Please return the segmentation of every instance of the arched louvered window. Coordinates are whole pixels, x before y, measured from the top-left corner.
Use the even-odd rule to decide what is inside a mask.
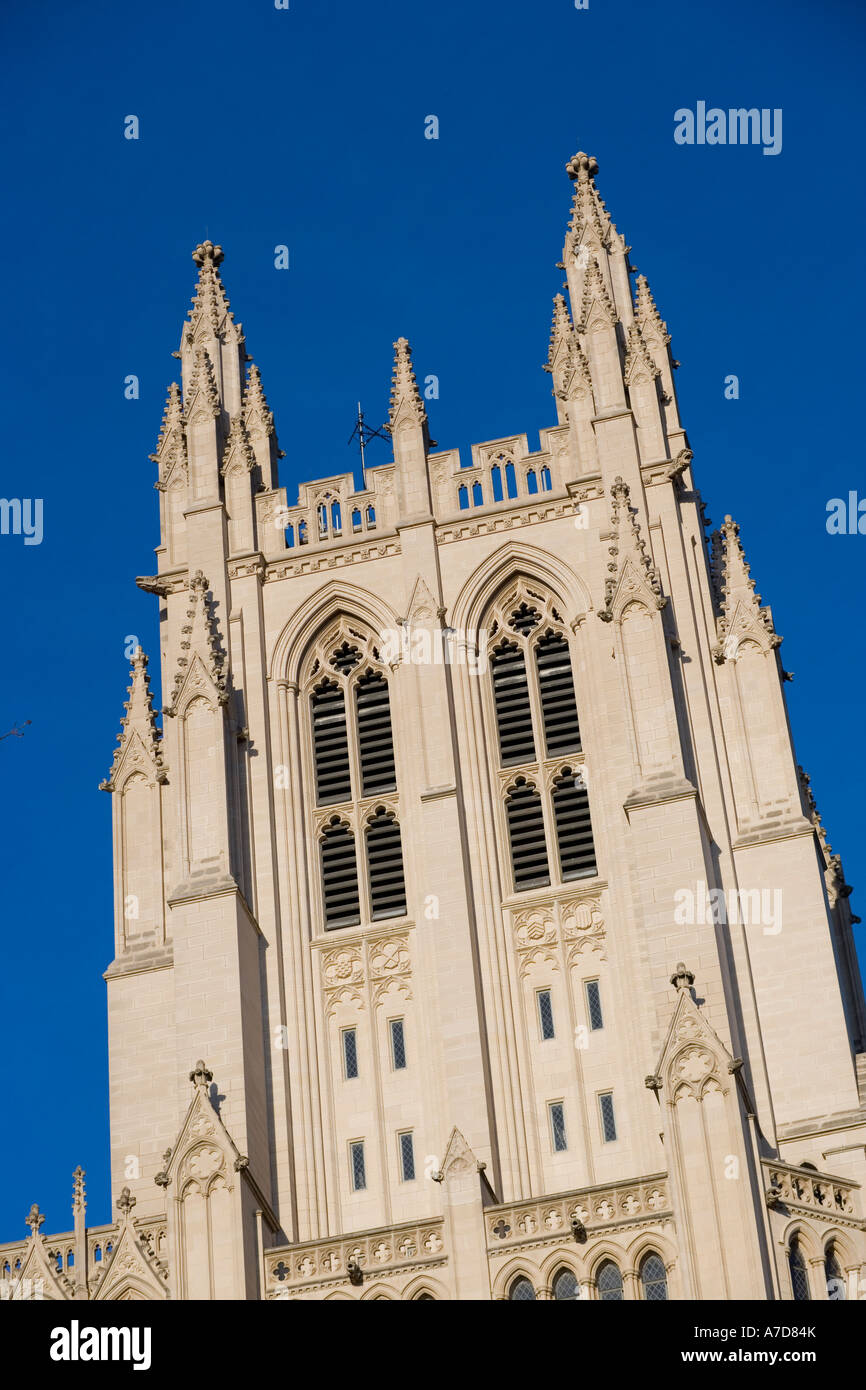
[[[564,753],[581,752],[581,743],[569,647],[564,635],[548,631],[534,646],[546,750],[547,756],[552,757]]]
[[[351,796],[351,782],[344,692],[340,686],[327,678],[314,690],[311,700],[317,802],[322,805],[349,800]]]
[[[797,1237],[795,1235],[790,1242],[788,1261],[794,1301],[810,1301],[811,1297],[806,1263]]]
[[[355,687],[362,795],[367,796],[393,790],[396,784],[388,683],[380,672],[369,671],[360,677]]]
[[[334,808],[334,814],[318,829],[324,927],[328,930],[406,914],[406,898],[400,825],[396,800],[396,765],[392,729],[389,683],[373,635],[354,626],[349,620],[340,619],[320,638],[307,658],[305,687],[309,692],[313,777],[316,805]],[[388,795],[390,803],[371,810],[366,797]]]
[[[557,1272],[553,1281],[553,1296],[555,1301],[575,1301],[580,1299],[580,1290],[578,1280],[571,1270],[564,1268]]]
[[[380,805],[368,820],[366,830],[368,872],[372,920],[404,915],[406,911],[406,900],[400,827],[394,815]]]
[[[596,1282],[598,1297],[601,1301],[623,1301],[623,1284],[621,1272],[618,1267],[613,1261],[607,1260],[602,1263],[597,1272]]]
[[[360,924],[360,904],[355,837],[350,826],[335,815],[321,834],[320,846],[325,925],[328,929]]]
[[[490,658],[501,763],[506,766],[535,760],[535,751],[528,683],[524,653],[515,643],[505,641],[497,647]]]
[[[667,1301],[668,1296],[666,1270],[662,1259],[655,1253],[650,1253],[644,1257],[641,1262],[639,1271],[643,1298],[648,1301]]]
[[[534,1301],[536,1297],[535,1291],[529,1279],[524,1276],[518,1276],[512,1283],[509,1288],[508,1297],[509,1301]]]
[[[549,597],[520,580],[507,589],[495,605],[490,626],[490,671],[499,767],[521,772],[505,789],[505,813],[510,841],[514,891],[593,876],[598,873],[572,666],[571,648],[562,618]],[[570,760],[564,767],[558,760],[567,754]]]
[[[506,800],[506,811],[515,891],[550,884],[550,877],[542,801],[537,789],[524,778],[518,778],[509,789]]]
[[[587,791],[570,767],[565,767],[553,781],[552,796],[560,872],[560,876],[563,881],[596,875],[597,870]]]

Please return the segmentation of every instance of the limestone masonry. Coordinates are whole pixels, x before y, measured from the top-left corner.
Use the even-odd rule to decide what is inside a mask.
[[[396,342],[389,418],[394,461],[368,470],[359,491],[351,473],[302,484],[297,501],[279,486],[275,422],[220,280],[221,247],[197,246],[198,281],[156,447],[160,525],[157,573],[136,582],[159,600],[162,719],[158,726],[144,653],[134,655],[125,717],[107,781],[114,819],[115,952],[108,970],[113,1225],[87,1227],[83,1171],[74,1173],[73,1230],[46,1236],[37,1206],[29,1214],[30,1237],[0,1246],[0,1295],[57,1299],[825,1299],[866,1295],[866,1011],[853,945],[849,891],[791,744],[776,628],[750,577],[737,524],[728,517],[710,539],[677,406],[668,328],[595,188],[596,161],[581,152],[567,165],[575,195],[562,258],[569,297],[555,296],[548,362],[558,417],[532,453],[525,434],[472,446],[471,460],[434,446],[406,339]]]

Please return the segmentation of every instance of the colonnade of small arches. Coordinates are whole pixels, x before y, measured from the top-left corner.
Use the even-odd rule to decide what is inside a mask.
[[[667,1301],[669,1297],[668,1269],[661,1255],[653,1248],[642,1254],[635,1268],[627,1267],[609,1254],[604,1254],[595,1260],[588,1274],[581,1280],[578,1271],[566,1262],[559,1262],[548,1277],[533,1276],[526,1271],[510,1272],[504,1281],[500,1278],[500,1290],[495,1296],[501,1301],[584,1301],[588,1300],[623,1301],[636,1298],[648,1301]]]
[[[807,1222],[797,1222],[790,1227],[785,1236],[785,1269],[788,1287],[782,1289],[782,1297],[797,1301],[844,1301],[850,1298],[860,1298],[866,1291],[866,1279],[861,1272],[861,1265],[851,1249],[843,1233],[834,1230],[820,1233]]]

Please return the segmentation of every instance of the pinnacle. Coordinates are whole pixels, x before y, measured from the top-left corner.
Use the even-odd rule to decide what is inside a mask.
[[[224,330],[226,323],[234,324],[233,316],[230,311],[230,302],[225,293],[218,269],[224,258],[222,248],[206,240],[193,251],[192,258],[199,267],[199,274],[195,294],[192,299],[192,307],[189,312],[190,324],[187,332],[195,337],[204,322],[216,336]]]
[[[407,412],[420,425],[426,424],[427,418],[423,403],[420,395],[412,362],[410,344],[406,338],[401,337],[393,344],[395,355],[389,412],[391,427],[395,423],[398,413]]]
[[[554,306],[547,365],[545,369],[549,371],[553,369],[553,363],[562,344],[568,342],[572,335],[572,325],[566,301],[562,294],[557,294],[553,301]]]
[[[713,536],[713,566],[721,600],[720,636],[728,636],[730,627],[740,609],[749,614],[747,627],[768,638],[770,646],[778,646],[782,639],[775,631],[769,607],[761,607],[761,595],[755,591],[755,586],[740,538],[740,528],[730,515],[726,515],[720,528]],[[744,636],[739,630],[744,624],[738,618],[736,638]]]
[[[249,368],[243,403],[245,418],[250,412],[259,411],[264,419],[273,427],[273,418],[264,391],[258,366],[252,364]]]
[[[172,382],[169,386],[155,453],[149,456],[154,461],[158,461],[167,442],[175,444],[182,443],[184,436],[184,420],[183,407],[180,387],[177,382]]]
[[[666,324],[661,316],[649,286],[646,276],[639,274],[636,281],[635,312],[636,318],[643,328],[651,326],[656,329],[658,334],[664,343],[670,343],[670,337]]]
[[[566,165],[566,170],[574,185],[573,211],[569,230],[579,240],[587,227],[591,227],[596,237],[604,244],[615,228],[595,185],[594,179],[598,171],[598,161],[580,150]]]
[[[209,356],[204,346],[200,345],[196,350],[194,367],[187,394],[190,405],[199,392],[203,392],[208,403],[212,407],[214,415],[219,414],[220,410],[219,394],[217,388],[212,364]]]
[[[121,729],[108,778],[100,785],[100,789],[114,791],[115,778],[120,770],[126,750],[134,733],[138,735],[154,767],[158,782],[166,780],[161,750],[161,735],[156,724],[156,714],[148,674],[148,658],[140,646],[132,653],[128,699],[124,704],[125,713],[121,720]]]

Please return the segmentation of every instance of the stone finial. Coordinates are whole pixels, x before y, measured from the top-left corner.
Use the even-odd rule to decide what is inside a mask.
[[[86,1196],[84,1179],[86,1175],[84,1171],[79,1164],[73,1172],[73,1213],[77,1214],[86,1210]]]
[[[26,1218],[26,1224],[30,1227],[31,1235],[35,1238],[44,1222],[45,1218],[39,1209],[38,1204],[34,1203],[31,1208]]]
[[[196,1062],[195,1069],[189,1073],[189,1080],[194,1083],[197,1088],[202,1089],[206,1089],[213,1080],[213,1075],[211,1071],[207,1069],[205,1062],[202,1059]]]
[[[566,165],[566,171],[572,181],[586,182],[594,178],[599,168],[596,158],[579,151]]]
[[[195,248],[192,254],[192,258],[195,264],[201,267],[209,260],[214,266],[218,267],[224,259],[223,249],[218,245],[214,245],[210,240],[206,240]]]
[[[126,1216],[130,1215],[132,1208],[137,1204],[137,1199],[131,1195],[128,1187],[124,1187],[116,1203],[118,1210]]]
[[[679,962],[674,973],[671,977],[670,982],[678,991],[690,989],[694,982],[694,973],[688,970],[683,962]]]

